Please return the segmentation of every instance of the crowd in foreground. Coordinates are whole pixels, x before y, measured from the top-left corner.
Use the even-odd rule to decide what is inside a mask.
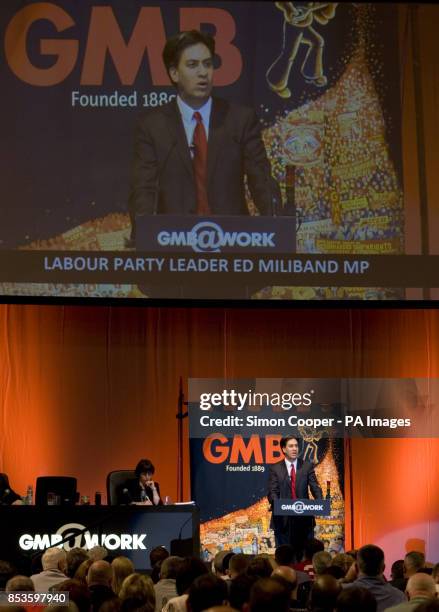
[[[224,551],[218,552],[211,565],[193,557],[172,557],[163,546],[150,551],[151,574],[137,573],[130,559],[123,556],[111,557],[106,549],[99,547],[89,550],[75,548],[67,552],[61,548],[50,548],[41,556],[41,568],[30,576],[20,575],[8,561],[0,561],[0,589],[10,593],[36,592],[69,593],[69,605],[50,605],[50,612],[57,612],[57,608],[66,612],[345,612],[439,612],[439,564],[426,563],[423,553],[410,552],[392,565],[390,581],[384,577],[385,562],[383,550],[373,545],[365,545],[357,551],[332,555],[324,549],[323,543],[315,539],[308,542],[302,562],[294,563],[294,550],[288,545],[278,547],[273,558],[268,555],[249,555]],[[17,612],[36,612],[44,608],[33,605],[15,606],[0,604],[0,611]]]

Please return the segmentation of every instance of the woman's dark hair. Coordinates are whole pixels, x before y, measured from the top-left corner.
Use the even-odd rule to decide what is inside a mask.
[[[215,52],[215,41],[213,37],[208,34],[203,33],[197,30],[192,30],[183,32],[167,40],[167,41],[162,54],[163,61],[169,76],[170,76],[170,68],[177,67],[181,56],[185,49],[200,43],[205,45],[209,50],[213,59]]]
[[[78,580],[70,579],[58,583],[53,587],[53,591],[69,592],[69,600],[77,605],[79,612],[89,612],[91,603],[91,595],[87,586]]]
[[[135,469],[135,474],[138,479],[142,473],[147,473],[154,474],[155,470],[154,466],[150,460],[148,459],[141,459],[138,463]]]
[[[255,556],[249,563],[246,572],[250,576],[256,576],[259,578],[270,578],[273,568],[270,562],[267,558],[259,556]]]
[[[209,573],[207,567],[200,559],[193,557],[186,557],[181,563],[177,571],[176,580],[176,588],[178,595],[185,594],[193,582],[197,577]]]
[[[394,562],[391,567],[391,579],[395,580],[396,579],[403,579],[404,577],[404,561],[403,559],[399,559]]]
[[[363,587],[353,587],[342,590],[337,599],[335,607],[336,612],[376,612],[377,608],[377,601],[373,594],[367,589]]]

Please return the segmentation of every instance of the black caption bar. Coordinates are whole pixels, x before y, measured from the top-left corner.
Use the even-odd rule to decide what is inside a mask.
[[[5,251],[0,251],[0,282],[15,283],[29,282],[36,283],[70,283],[151,284],[164,285],[177,282],[203,286],[208,282],[221,284],[261,282],[265,285],[296,286],[386,287],[427,287],[434,288],[439,287],[439,255],[424,256],[418,255],[327,255],[309,254],[279,255],[202,253],[184,254],[160,254],[147,252],[79,251]]]

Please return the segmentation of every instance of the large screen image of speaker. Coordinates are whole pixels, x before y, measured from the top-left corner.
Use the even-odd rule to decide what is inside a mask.
[[[404,198],[401,126],[401,59],[397,51],[402,19],[397,6],[359,3],[154,1],[150,2],[27,2],[13,0],[0,7],[2,46],[1,73],[4,86],[0,104],[5,121],[0,145],[4,169],[0,245],[0,295],[85,298],[319,300],[396,300],[413,297],[410,290],[437,286],[435,256],[424,249],[407,249],[412,226],[407,220],[417,213]]]

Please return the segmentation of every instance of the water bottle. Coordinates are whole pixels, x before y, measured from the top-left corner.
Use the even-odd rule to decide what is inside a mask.
[[[26,500],[26,505],[33,505],[33,487],[32,485],[28,485],[27,489]]]
[[[143,488],[141,489],[140,498],[141,502],[145,502],[147,498],[146,492]]]

